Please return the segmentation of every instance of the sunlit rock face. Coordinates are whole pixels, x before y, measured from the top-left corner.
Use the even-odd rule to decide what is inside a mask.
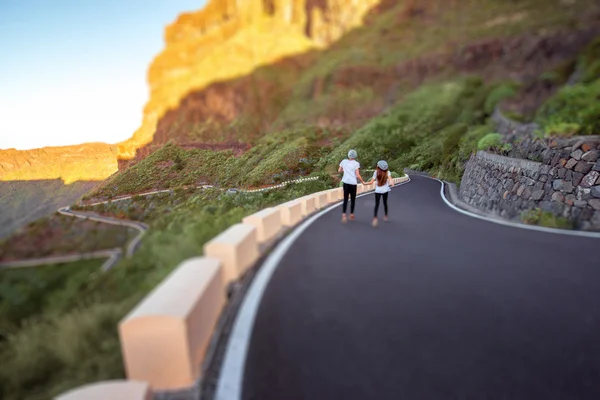
[[[38,149],[19,151],[14,149],[0,150],[0,181],[24,181],[60,179],[67,185],[76,181],[102,181],[118,170],[116,151],[116,146],[99,143],[88,143],[74,146],[49,147]]]
[[[151,142],[156,131],[157,124],[167,111],[177,107],[180,101],[190,92],[201,89],[212,83],[237,78],[250,73],[259,66],[269,64],[287,56],[301,53],[330,44],[349,30],[361,24],[364,16],[379,0],[213,0],[201,11],[182,14],[165,31],[165,48],[151,63],[148,74],[150,99],[145,107],[142,125],[131,138],[118,145],[118,157],[125,160],[133,158],[137,149]]]

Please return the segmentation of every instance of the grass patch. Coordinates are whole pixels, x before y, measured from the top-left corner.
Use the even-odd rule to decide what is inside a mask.
[[[187,150],[174,144],[167,144],[138,163],[123,172],[116,175],[87,195],[85,199],[96,198],[113,198],[117,196],[161,189],[168,189],[199,186],[205,184],[209,184],[221,187],[252,187],[269,185],[310,175],[319,171],[315,169],[316,162],[332,149],[336,138],[344,133],[320,129],[312,127],[272,133],[260,139],[252,149],[240,156],[236,156],[230,151],[216,151],[200,149]]]
[[[513,147],[508,143],[503,143],[502,135],[495,133],[488,133],[479,140],[477,146],[478,150],[491,151],[497,154],[504,154],[510,151]]]
[[[0,396],[6,400],[18,400],[26,398],[33,400],[46,400],[75,387],[93,381],[120,378],[124,376],[117,331],[116,327],[120,318],[134,305],[130,302],[122,303],[96,303],[76,309],[65,314],[48,314],[26,322],[18,332],[5,336],[0,344],[0,358],[2,365],[0,372]]]
[[[484,104],[492,87],[485,86],[480,79],[471,77],[453,81],[423,86],[414,92],[407,95],[405,99],[383,115],[373,119],[320,161],[318,167],[331,174],[335,173],[339,161],[344,158],[348,150],[352,148],[358,149],[359,160],[363,168],[374,168],[378,160],[383,159],[387,160],[392,170],[401,171],[405,168],[436,173],[449,180],[459,180],[462,173],[462,163],[467,160],[470,153],[465,149],[471,145],[471,126],[478,126],[483,123],[488,115],[484,112]]]
[[[69,310],[73,299],[89,297],[87,291],[100,274],[100,268],[104,260],[98,259],[28,268],[0,269],[0,326],[3,332],[16,332],[22,322],[30,318],[49,312],[63,313]]]
[[[545,137],[556,136],[590,135],[600,133],[600,79],[587,83],[581,83],[571,86],[563,87],[543,105],[539,111],[536,119],[540,126]]]
[[[563,217],[559,217],[549,212],[536,208],[536,209],[525,211],[521,215],[521,221],[527,224],[559,229],[573,229],[574,227],[572,222],[567,219]]]

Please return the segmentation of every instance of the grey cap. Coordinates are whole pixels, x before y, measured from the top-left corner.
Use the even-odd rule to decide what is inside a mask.
[[[348,152],[348,158],[355,158],[353,159],[357,158],[357,152],[353,149]]]
[[[379,162],[378,160],[377,166],[382,170],[386,171],[388,169],[388,165],[386,161],[382,160],[380,160]]]

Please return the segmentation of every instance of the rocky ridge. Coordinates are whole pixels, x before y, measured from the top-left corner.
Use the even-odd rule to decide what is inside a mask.
[[[175,108],[186,95],[211,83],[233,79],[250,73],[259,66],[275,62],[285,57],[326,46],[340,37],[349,30],[360,25],[364,16],[379,1],[369,0],[348,2],[341,0],[273,0],[253,1],[213,0],[201,11],[183,14],[172,24],[166,28],[165,37],[166,47],[152,62],[148,75],[150,99],[145,108],[142,126],[135,132],[132,138],[118,144],[118,155],[121,160],[134,158],[136,150],[152,141],[158,123],[168,110]]]

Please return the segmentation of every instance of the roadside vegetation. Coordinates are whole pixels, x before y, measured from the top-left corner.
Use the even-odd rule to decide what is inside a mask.
[[[562,217],[558,217],[550,212],[546,211],[536,208],[536,209],[525,211],[521,214],[521,221],[527,224],[559,229],[573,229],[574,227],[573,223],[566,218]]]
[[[124,377],[116,326],[121,318],[184,259],[202,254],[203,244],[244,217],[263,208],[274,205],[317,191],[332,187],[334,181],[324,176],[321,180],[289,185],[283,189],[250,194],[234,194],[216,190],[177,191],[172,195],[158,195],[151,198],[134,198],[127,207],[133,210],[139,209],[137,201],[153,210],[136,218],[151,225],[139,249],[131,259],[124,259],[113,269],[105,273],[99,271],[101,260],[14,270],[0,270],[0,365],[0,397],[7,400],[28,399],[47,399],[66,390],[91,381]],[[112,209],[106,209],[103,213],[112,215]]]

